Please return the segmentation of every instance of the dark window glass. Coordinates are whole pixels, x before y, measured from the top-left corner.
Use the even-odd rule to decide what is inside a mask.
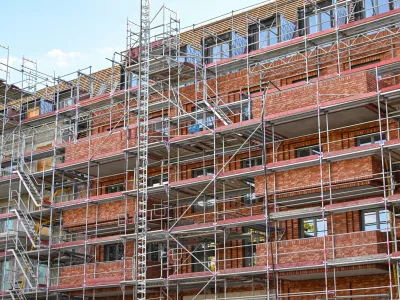
[[[298,148],[295,149],[296,158],[305,157],[312,155],[319,154],[319,146],[317,145],[312,145],[314,146],[310,146]]]
[[[151,243],[147,245],[147,250],[146,248],[147,254],[147,260],[154,261],[158,261],[160,260],[159,249],[159,244],[157,243]]]
[[[215,244],[213,243],[201,243],[201,244],[196,245],[193,253],[194,255],[197,259],[193,258],[193,272],[202,272],[207,270],[206,267],[211,271],[215,271],[216,269],[215,252]]]
[[[246,205],[250,205],[254,203],[259,199],[257,198],[255,193],[249,193],[247,194],[246,194],[242,196],[241,197],[241,202]]]
[[[260,243],[264,243],[265,241],[265,231],[258,230],[251,228],[247,227],[243,227],[243,233],[247,233],[248,234],[247,238],[243,240],[243,248],[244,266],[247,267],[255,266],[256,264],[256,245]]]
[[[112,244],[110,245],[105,245],[104,248],[104,261],[112,261],[121,260],[124,256],[124,251],[123,244]]]
[[[257,197],[255,193],[255,185],[253,180],[248,180],[244,181],[249,186],[248,191],[248,192],[241,196],[240,201],[241,199],[241,203],[247,206],[248,205],[252,205],[258,203],[262,203],[263,201],[263,197]]]
[[[203,176],[214,175],[214,167],[212,166],[207,166],[209,167],[201,168],[197,168],[192,170],[192,178],[195,178]]]
[[[123,183],[118,183],[120,184],[115,184],[106,186],[105,188],[105,192],[106,194],[118,192],[124,191],[125,187],[125,184]]]
[[[255,166],[260,165],[262,165],[262,158],[260,157],[257,157],[253,158],[245,158],[241,159],[241,168],[246,168]]]
[[[158,186],[168,181],[167,174],[162,174],[154,176],[149,177],[147,183],[149,187],[156,186]]]

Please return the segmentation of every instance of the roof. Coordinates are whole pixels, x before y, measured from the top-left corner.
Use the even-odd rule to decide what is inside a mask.
[[[24,95],[22,90],[14,86],[13,93],[7,95],[9,99],[8,105],[13,107],[19,109],[21,101],[25,103],[38,99],[43,98],[51,100],[55,98],[57,91],[61,92],[69,89],[73,86],[77,86],[78,82],[78,78],[76,78],[67,82],[61,81],[59,85],[46,87],[33,94],[29,94]],[[104,84],[108,85],[106,90],[103,93],[111,91],[111,87],[116,86],[116,90],[119,90],[120,75],[120,66],[115,66],[90,74],[94,78],[93,85],[94,95],[98,94],[101,88]],[[90,89],[91,81],[88,76],[80,76],[79,83],[79,89],[82,91],[89,91]],[[4,102],[0,100],[0,110],[4,109]],[[0,92],[4,91],[4,81],[2,91],[2,83],[0,80]],[[113,67],[114,69],[114,74],[112,79]]]
[[[279,16],[279,14],[284,14],[286,19],[292,22],[296,21],[297,17],[297,9],[303,6],[304,2],[303,0],[271,0],[269,1],[264,1],[264,4],[260,4],[252,7],[228,14],[223,18],[217,20],[210,23],[204,23],[196,25],[193,25],[194,29],[189,29],[181,33],[180,38],[183,43],[199,46],[205,32],[208,32],[217,35],[231,30],[235,31],[240,35],[244,37],[247,35],[246,29],[247,19],[246,15],[255,20],[260,20],[275,16]]]

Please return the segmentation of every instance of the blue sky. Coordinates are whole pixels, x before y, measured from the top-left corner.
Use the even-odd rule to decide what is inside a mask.
[[[95,71],[112,65],[105,57],[111,58],[114,51],[122,51],[125,47],[126,25],[126,18],[139,22],[140,0],[71,0],[65,1],[43,0],[5,0],[2,6],[0,25],[3,29],[0,35],[0,44],[10,47],[10,61],[13,67],[20,67],[22,56],[38,62],[38,70],[51,75],[62,75],[91,65]],[[261,3],[261,0],[249,0],[245,1],[233,0],[225,0],[221,1],[209,0],[196,1],[190,0],[171,0],[167,1],[153,0],[151,4],[153,13],[163,4],[178,12],[182,28],[250,5]],[[4,61],[7,52],[0,50],[0,61]]]

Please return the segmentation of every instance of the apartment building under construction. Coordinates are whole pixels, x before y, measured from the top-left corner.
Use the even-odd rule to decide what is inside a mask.
[[[0,67],[0,98],[2,130],[0,149],[0,248],[1,299],[177,299],[400,299],[400,242],[397,227],[400,222],[400,39],[400,0],[275,0],[247,8],[183,29],[176,13],[166,7],[149,7],[149,0],[142,0],[140,23],[127,22],[126,50],[112,54],[110,68],[96,72],[87,67],[65,77],[49,76],[40,72],[36,63],[23,57],[21,68],[11,67],[8,58]],[[0,57],[10,57],[9,48],[1,46]],[[185,24],[188,16],[181,16]]]

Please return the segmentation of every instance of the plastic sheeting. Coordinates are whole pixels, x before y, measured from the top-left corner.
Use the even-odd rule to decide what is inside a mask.
[[[48,113],[49,112],[53,111],[53,105],[52,103],[47,101],[43,99],[41,99],[40,102],[40,114]]]
[[[200,65],[202,61],[202,58],[201,51],[196,49],[189,45],[186,45],[186,56],[180,58],[181,61],[185,61],[191,63],[195,65]]]
[[[245,53],[247,46],[247,42],[246,38],[242,37],[239,35],[234,31],[232,31],[232,56],[235,56],[240,55]]]
[[[281,42],[290,40],[294,38],[295,34],[296,26],[295,24],[290,22],[287,20],[286,19],[282,13],[280,16],[281,38]]]
[[[347,23],[347,18],[348,14],[346,8],[346,7],[341,6],[343,7],[338,7],[336,11],[336,18],[337,18],[336,22],[336,26],[340,26]]]

